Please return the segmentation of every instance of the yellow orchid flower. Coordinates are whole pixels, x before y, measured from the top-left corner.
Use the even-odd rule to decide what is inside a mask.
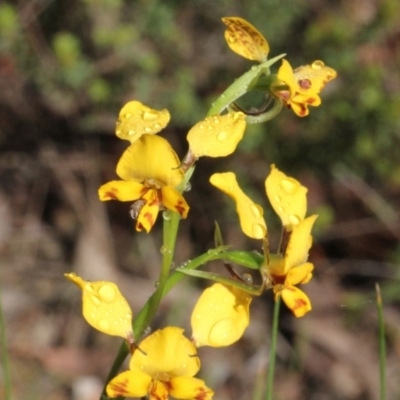
[[[265,237],[267,233],[267,228],[263,216],[263,209],[259,205],[255,203],[242,191],[237,182],[235,173],[230,172],[224,173],[215,173],[210,178],[210,183],[222,191],[230,197],[236,202],[236,210],[239,216],[242,231],[248,236],[255,239],[261,239]]]
[[[269,44],[262,34],[251,24],[242,18],[236,17],[225,17],[221,19],[228,28],[225,32],[225,38],[230,49],[236,53],[247,59],[258,61],[259,63],[266,61],[269,51]]]
[[[310,65],[303,66],[293,70],[289,62],[284,59],[277,75],[278,80],[289,88],[282,91],[279,87],[283,84],[276,84],[273,90],[275,95],[281,98],[287,107],[292,109],[298,116],[303,117],[309,114],[308,106],[319,106],[321,103],[321,99],[318,95],[325,85],[328,82],[337,76],[336,71],[326,65],[321,61],[315,61]]]
[[[309,249],[311,248],[312,242],[311,230],[317,216],[313,215],[303,220],[298,224],[294,226],[285,252],[284,257],[279,256],[271,257],[264,270],[266,277],[273,287],[274,292],[276,296],[281,296],[286,305],[290,308],[296,317],[301,317],[311,310],[311,304],[309,299],[306,294],[294,286],[307,283],[312,277],[313,264],[307,262]]]
[[[192,127],[188,133],[187,138],[190,151],[196,159],[203,156],[212,157],[223,157],[233,153],[243,136],[246,127],[245,114],[241,112],[235,112],[222,115],[218,115],[210,116],[199,122]]]
[[[136,201],[133,205],[133,217],[137,218],[136,231],[145,230],[149,232],[154,224],[160,209],[164,208],[179,213],[182,218],[187,218],[189,207],[182,195],[175,187],[182,181],[184,175],[180,168],[180,160],[166,139],[158,136],[145,134],[127,148],[118,163],[116,170],[117,174],[122,180],[109,182],[99,187],[99,196],[102,201],[112,200],[127,201]]]
[[[278,215],[287,231],[291,231],[292,227],[300,223],[305,217],[307,209],[307,197],[306,199],[307,188],[301,185],[300,182],[293,178],[287,176],[272,164],[271,167],[271,171],[265,182],[265,187],[267,196],[274,210]]]
[[[249,313],[249,306],[252,299],[249,294],[237,288],[217,283],[204,291],[197,302],[191,316],[192,335],[192,339],[197,347],[204,346],[221,347],[230,345],[240,339],[248,325],[250,320]]]
[[[135,351],[131,358],[129,365],[129,370],[119,374],[108,383],[106,390],[109,397],[147,397],[151,400],[167,400],[171,396],[178,399],[203,400],[212,399],[213,391],[206,386],[204,381],[194,377],[200,368],[200,362],[195,347],[183,334],[183,330],[176,327],[168,327],[157,331],[146,338],[140,343],[140,350]]]
[[[93,282],[85,281],[74,273],[63,274],[69,280],[82,289],[83,316],[90,325],[96,329],[106,334],[110,335],[119,336],[131,342],[133,341],[132,322],[132,312],[129,305],[119,290],[116,284],[106,281],[99,281]]]
[[[152,109],[138,101],[130,101],[122,108],[119,114],[119,117],[116,123],[116,136],[123,140],[127,140],[133,143],[144,134],[155,134],[159,132],[168,124],[170,117],[168,110],[164,109],[160,111]]]

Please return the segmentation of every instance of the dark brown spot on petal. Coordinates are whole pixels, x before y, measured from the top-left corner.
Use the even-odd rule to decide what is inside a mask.
[[[312,82],[308,79],[300,79],[298,82],[299,86],[303,89],[307,89],[311,88],[312,84]]]
[[[128,383],[129,383],[128,379],[123,380],[125,381],[118,381],[114,383],[112,382],[109,383],[109,388],[114,391],[115,394],[119,396],[126,396],[128,392],[127,389]]]
[[[184,213],[186,209],[184,202],[181,200],[179,200],[175,206],[176,211],[182,216]]]
[[[198,390],[198,393],[196,395],[195,400],[203,400],[208,398],[209,397],[209,393],[204,387],[200,387]]]
[[[294,311],[298,309],[303,308],[306,306],[307,306],[307,302],[303,299],[298,298],[295,300],[295,304],[292,310]]]
[[[104,195],[104,199],[111,199],[115,200],[117,199],[117,195],[118,191],[116,188],[112,188],[109,192],[108,190]]]

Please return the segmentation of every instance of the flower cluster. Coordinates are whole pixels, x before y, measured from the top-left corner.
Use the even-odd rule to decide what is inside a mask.
[[[182,273],[213,280],[214,284],[202,293],[195,306],[191,316],[192,335],[190,340],[184,336],[181,327],[165,327],[142,339],[143,331],[139,331],[139,343],[135,343],[133,313],[118,287],[112,281],[87,282],[73,273],[64,275],[82,289],[83,316],[91,326],[104,333],[122,337],[127,343],[131,354],[129,369],[112,378],[105,387],[108,397],[147,397],[151,400],[166,400],[170,396],[180,399],[209,400],[214,392],[206,386],[204,381],[195,377],[201,366],[196,349],[202,346],[227,347],[240,339],[250,322],[250,306],[253,295],[259,295],[271,288],[276,299],[281,298],[296,317],[301,317],[311,310],[311,302],[307,295],[296,286],[310,282],[314,265],[307,261],[312,242],[311,232],[317,216],[307,216],[307,188],[272,165],[265,181],[265,192],[270,204],[282,222],[282,236],[280,246],[274,254],[269,251],[267,224],[264,219],[264,210],[243,192],[233,172],[214,173],[210,178],[211,184],[234,200],[242,231],[246,236],[259,241],[264,254],[232,251],[222,243],[222,236],[216,228],[216,248],[188,262],[181,268],[172,271],[173,255],[178,223],[167,225],[163,238],[171,247],[164,252],[158,287],[141,311],[148,317],[143,329],[149,324],[165,292],[168,279]],[[235,81],[213,105],[207,117],[193,126],[187,134],[188,151],[181,160],[166,139],[158,135],[168,124],[171,116],[167,110],[155,110],[135,100],[127,103],[120,111],[115,132],[117,137],[130,142],[117,164],[116,173],[120,179],[103,184],[98,190],[100,201],[116,200],[132,203],[130,213],[136,221],[136,230],[150,232],[161,210],[177,221],[187,218],[190,208],[183,195],[197,161],[202,157],[224,157],[233,153],[244,136],[247,123],[259,123],[275,117],[284,104],[301,117],[308,115],[308,106],[318,106],[322,103],[319,95],[325,84],[336,77],[336,72],[321,61],[294,69],[282,55],[268,61],[269,44],[259,31],[246,21],[237,17],[222,18],[227,27],[225,38],[230,48],[238,54],[259,64]],[[262,90],[275,101],[272,109],[250,112],[241,109],[236,100],[250,90]],[[260,271],[262,286],[256,287],[232,269],[230,262]],[[222,260],[231,273],[231,279],[197,269],[211,260]],[[282,58],[282,63],[275,75],[270,72],[271,65]]]

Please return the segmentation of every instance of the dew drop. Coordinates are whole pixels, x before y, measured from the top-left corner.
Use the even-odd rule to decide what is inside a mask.
[[[290,215],[289,218],[289,222],[293,225],[298,225],[301,221],[301,220],[298,216],[294,215]]]
[[[183,363],[182,366],[182,368],[186,368],[187,367],[186,363]]]
[[[145,127],[145,132],[148,133],[152,131],[153,130],[149,127]]]
[[[93,294],[90,298],[92,302],[95,306],[99,306],[101,304],[101,300],[96,296],[94,295]]]
[[[187,182],[184,188],[184,191],[187,192],[191,190],[192,186],[190,182]]]
[[[236,43],[237,40],[235,36],[229,36],[228,38],[228,42],[234,44],[232,43]]]
[[[121,124],[121,120],[119,118],[116,122],[116,126],[119,126]]]
[[[246,273],[245,272],[242,276],[242,277],[246,282],[247,283],[252,284],[253,280],[252,276],[250,274]]]
[[[148,121],[153,121],[157,119],[158,117],[158,113],[153,111],[145,111],[142,116],[143,120]]]
[[[281,202],[281,197],[279,195],[275,195],[274,198],[274,199],[277,203]]]
[[[117,136],[121,135],[121,130],[117,129],[119,130],[116,130],[116,134]]]
[[[98,292],[100,299],[104,301],[109,303],[113,302],[116,298],[117,294],[116,289],[110,284],[104,284],[99,288]]]
[[[294,181],[290,179],[283,179],[281,182],[281,187],[285,193],[289,195],[294,194],[294,193],[297,189],[298,185],[297,182]]]
[[[101,330],[106,332],[110,330],[110,323],[106,320],[103,319],[98,322],[98,328]]]
[[[253,236],[258,239],[263,239],[261,238],[265,237],[266,231],[265,227],[259,224],[253,224],[252,229]]]
[[[125,116],[126,119],[130,119],[132,116],[132,114],[130,113],[126,113]]]
[[[227,139],[228,135],[226,132],[223,131],[221,132],[217,135],[217,140],[221,142]]]
[[[259,67],[256,65],[252,66],[251,69],[252,71],[256,71]]]
[[[218,116],[214,116],[213,119],[213,120],[215,124],[219,124],[220,122],[220,120]]]
[[[166,210],[162,212],[162,216],[164,220],[169,221],[171,218],[171,212],[170,210]]]
[[[319,60],[312,62],[311,68],[315,70],[320,70],[324,68],[325,66],[324,62],[323,62]]]
[[[135,135],[136,132],[133,130],[129,130],[128,133],[129,136],[131,136]]]
[[[161,254],[166,254],[168,252],[168,248],[166,246],[162,246],[160,249]]]
[[[156,122],[153,126],[153,128],[157,130],[161,128],[161,125],[157,123]]]
[[[250,208],[252,213],[255,218],[259,218],[262,217],[263,213],[263,212],[262,208],[258,205],[254,204],[252,204]]]

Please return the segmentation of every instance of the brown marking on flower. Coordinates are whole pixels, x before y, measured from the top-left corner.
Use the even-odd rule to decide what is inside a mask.
[[[295,312],[295,310],[301,309],[307,306],[307,302],[303,299],[299,298],[296,298],[294,303],[295,303],[292,309],[293,312]],[[292,288],[288,288],[286,289],[290,289]],[[294,291],[293,289],[292,291]]]
[[[308,89],[312,87],[312,83],[311,80],[307,79],[302,79],[298,80],[298,82],[299,86],[303,89]]]
[[[196,390],[198,390],[198,392],[195,397],[195,400],[204,400],[210,398],[210,393],[204,387],[200,387]]]
[[[150,227],[152,227],[154,225],[155,221],[152,214],[153,213],[147,212],[145,214],[144,212],[143,218],[147,220]]]
[[[182,200],[177,200],[179,201],[175,204],[175,208],[177,212],[181,215],[183,215],[186,209],[185,205]]]
[[[286,279],[286,275],[271,275],[271,280],[274,285],[283,285]]]
[[[126,396],[128,393],[127,389],[129,381],[126,377],[124,381],[110,382],[108,386],[109,386],[109,389],[113,391],[116,396],[114,397],[121,396]]]
[[[111,190],[107,191],[104,195],[104,199],[106,200],[108,199],[117,200],[118,189],[116,188],[111,188]]]

